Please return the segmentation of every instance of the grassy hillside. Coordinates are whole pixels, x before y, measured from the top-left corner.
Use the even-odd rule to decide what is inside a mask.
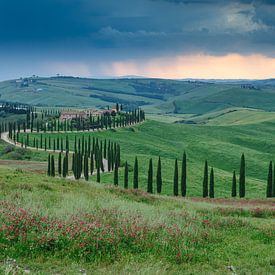
[[[257,109],[243,108],[227,108],[222,110],[211,112],[205,114],[199,115],[180,115],[182,114],[174,115],[173,114],[167,115],[149,115],[149,117],[155,120],[173,123],[174,122],[186,124],[195,124],[219,126],[242,125],[250,124],[254,124],[271,121],[269,122],[275,121],[275,112],[268,112]]]
[[[104,107],[118,102],[130,108],[141,106],[149,113],[199,114],[203,114],[234,107],[243,108],[252,108],[270,111],[275,111],[275,87],[262,85],[256,86],[252,88],[241,88],[241,84],[225,84],[219,83],[215,84],[199,82],[193,82],[153,79],[116,79],[110,80],[88,79],[64,77],[55,77],[51,78],[37,78],[35,83],[30,83],[28,87],[21,87],[13,81],[0,82],[0,92],[2,100],[26,103],[34,105],[67,107],[65,106],[84,107]]]
[[[250,273],[262,274],[273,273],[275,263],[274,252],[274,210],[272,206],[273,201],[261,200],[248,201],[175,199],[170,197],[151,196],[140,192],[105,186],[100,184],[53,179],[42,175],[0,166],[0,220],[1,224],[0,235],[0,272],[20,274],[26,272],[41,274],[78,274],[82,273],[91,274],[137,273],[142,274],[162,273],[185,274],[203,273],[220,274],[232,273],[231,269],[239,274]]]
[[[244,125],[220,126],[172,124],[155,121],[151,120],[147,120],[144,124],[129,128],[92,133],[92,135],[104,140],[106,138],[119,143],[121,146],[121,156],[123,161],[127,160],[130,164],[130,183],[132,180],[132,170],[135,156],[138,156],[140,173],[140,185],[143,190],[146,190],[147,173],[149,158],[152,157],[154,162],[154,171],[156,172],[157,159],[160,155],[163,163],[163,190],[164,194],[172,194],[173,186],[173,171],[175,158],[181,160],[184,149],[186,151],[188,159],[188,196],[201,196],[203,170],[204,160],[208,160],[210,167],[214,167],[216,182],[216,197],[231,197],[231,189],[232,173],[235,169],[238,175],[240,158],[241,154],[245,153],[247,164],[247,197],[265,197],[267,172],[269,160],[273,160],[275,153],[274,129],[275,125],[275,121],[270,121]],[[113,181],[113,174],[106,174],[102,176],[104,182],[108,183]],[[72,149],[73,147],[75,133],[68,133]],[[123,181],[123,170],[120,171],[120,185]],[[85,134],[86,138],[90,133],[77,133],[78,138]],[[32,134],[29,141],[32,141],[33,137],[38,134]],[[50,134],[52,138],[58,136],[58,134]]]
[[[269,160],[275,160],[275,106],[272,100],[275,90],[267,86],[253,89],[243,89],[238,85],[199,83],[149,79],[130,80],[99,80],[64,78],[42,78],[24,88],[16,87],[14,82],[0,82],[1,99],[48,106],[53,109],[59,106],[102,107],[119,101],[129,107],[142,105],[149,117],[144,123],[130,127],[97,132],[67,133],[72,150],[75,138],[89,135],[119,143],[121,147],[122,166],[119,171],[119,187],[113,187],[113,173],[101,174],[101,184],[95,183],[95,175],[88,182],[46,177],[48,152],[13,147],[0,141],[0,273],[13,274],[29,273],[46,274],[126,274],[130,273],[147,274],[169,273],[174,274],[249,274],[271,274],[275,272],[275,227],[274,198],[266,199],[266,184]],[[187,154],[187,198],[172,197],[174,165],[175,159],[179,159],[179,168],[184,150]],[[243,152],[246,157],[246,199],[231,199],[232,170],[239,173],[240,157]],[[153,157],[154,169],[154,194],[157,162],[159,155],[162,161],[163,188],[162,196],[145,194],[149,159]],[[203,166],[206,159],[215,172],[215,199],[202,199]],[[134,160],[137,155],[139,162],[139,190],[132,190]],[[126,159],[129,164],[129,190],[122,189],[124,166]],[[43,137],[65,137],[64,133],[42,133]],[[31,133],[30,145],[34,137],[40,139],[40,133]],[[17,118],[10,116],[10,121]],[[27,135],[21,132],[20,136]]]

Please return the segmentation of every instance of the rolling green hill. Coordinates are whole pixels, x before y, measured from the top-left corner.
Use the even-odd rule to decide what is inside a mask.
[[[14,81],[6,81],[0,83],[0,88],[1,100],[18,102],[41,106],[71,106],[83,108],[88,107],[104,107],[118,102],[130,108],[141,106],[149,113],[154,113],[191,114],[200,115],[210,112],[214,112],[230,108],[248,108],[259,109],[267,111],[275,111],[275,87],[262,84],[258,86],[245,86],[245,88],[240,84],[230,84],[199,82],[181,81],[157,79],[88,79],[68,77],[53,77],[51,78],[37,78],[26,87],[22,87]]]
[[[0,141],[0,258],[0,273],[75,274],[81,273],[92,274],[126,274],[130,273],[151,274],[159,273],[188,274],[207,273],[211,274],[240,273],[270,274],[274,272],[275,261],[274,254],[274,198],[265,199],[269,160],[275,160],[275,89],[265,85],[251,89],[243,88],[239,85],[199,83],[151,79],[138,79],[96,80],[58,77],[37,79],[27,87],[16,87],[14,80],[0,83],[1,100],[14,101],[52,108],[73,106],[77,108],[102,107],[119,102],[129,107],[140,106],[146,110],[147,120],[141,124],[126,128],[118,128],[105,131],[91,132],[67,133],[72,148],[76,136],[92,136],[117,142],[121,147],[122,166],[119,170],[119,187],[113,187],[114,173],[101,173],[101,183],[96,183],[95,174],[86,182],[46,176],[48,152],[17,148]],[[180,171],[183,151],[187,152],[187,198],[173,197],[173,179],[175,158],[179,160]],[[239,173],[241,153],[246,156],[246,199],[231,198],[232,171]],[[156,168],[159,155],[162,161],[163,190],[161,195],[150,195],[144,192],[146,188],[149,158],[153,158],[154,190],[156,194]],[[215,199],[202,199],[203,166],[206,159],[215,172]],[[133,163],[137,155],[139,163],[139,190],[133,190]],[[123,189],[125,160],[129,162],[129,190]],[[40,135],[54,138],[65,133],[29,133],[31,145],[34,137],[40,139]],[[21,131],[20,136],[27,135]]]
[[[181,160],[184,149],[188,157],[188,196],[201,196],[202,188],[203,169],[204,161],[208,160],[210,167],[214,167],[216,180],[216,197],[231,197],[231,191],[232,173],[235,169],[238,175],[241,154],[244,152],[247,160],[247,197],[265,197],[268,164],[270,160],[274,160],[275,150],[275,118],[273,121],[257,122],[245,125],[220,126],[206,125],[196,125],[174,124],[148,120],[142,124],[131,128],[119,129],[105,131],[92,133],[91,135],[98,137],[102,140],[106,138],[121,144],[121,155],[123,162],[127,160],[131,167],[129,176],[131,184],[133,178],[132,171],[135,155],[139,158],[140,186],[143,190],[146,190],[147,173],[149,158],[152,157],[154,161],[154,173],[156,172],[157,158],[161,155],[163,167],[163,190],[164,194],[172,195],[173,189],[173,171],[175,158]],[[73,147],[75,135],[79,137],[83,135],[87,137],[90,133],[68,133],[72,149]],[[108,183],[113,182],[113,174],[107,174],[102,175],[103,182]],[[50,133],[41,135],[53,138],[65,134],[55,134]],[[30,134],[30,145],[34,137],[40,138],[40,134]],[[123,169],[120,170],[120,185],[123,185]]]

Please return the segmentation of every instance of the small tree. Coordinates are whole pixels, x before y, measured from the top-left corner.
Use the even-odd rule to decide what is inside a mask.
[[[204,170],[203,185],[203,195],[204,199],[206,197],[208,197],[208,165],[207,161],[205,161]]]
[[[59,153],[58,160],[58,175],[61,176],[62,172],[62,158],[61,153]]]
[[[134,189],[138,189],[138,161],[136,156],[135,160],[134,167],[133,175],[134,173],[133,178],[133,185]]]
[[[160,194],[162,190],[162,178],[161,165],[161,161],[160,156],[158,160],[157,171],[156,179],[157,185],[157,193]]]
[[[184,198],[186,195],[186,182],[187,174],[187,170],[186,165],[187,167],[186,158],[186,154],[184,151],[182,162],[182,167],[181,184],[181,193]]]
[[[84,177],[87,182],[89,179],[89,160],[87,154],[84,156]]]
[[[128,171],[129,173],[128,169],[129,171],[127,160],[125,164],[124,177],[124,188],[127,189],[128,189]]]
[[[52,155],[51,158],[51,176],[54,177],[55,177],[55,166],[54,155]]]
[[[115,161],[114,176],[114,185],[117,186],[118,186],[118,160],[116,157]]]
[[[243,153],[241,157],[240,170],[239,187],[239,194],[240,198],[246,197],[245,196],[245,191],[246,193],[245,184],[245,157]]]
[[[173,187],[174,196],[178,196],[178,162],[176,158],[175,162],[174,173],[174,189]]]
[[[269,168],[267,182],[266,197],[268,198],[272,197],[272,186],[273,180],[272,178],[273,174],[272,167],[273,169],[272,162],[271,160],[269,164]]]
[[[92,151],[90,161],[90,174],[93,175],[94,169],[94,155]]]
[[[153,168],[152,157],[149,162],[148,176],[147,187],[147,192],[149,193],[153,193]]]
[[[49,153],[48,158],[48,166],[47,175],[50,176],[51,176],[51,157]]]
[[[209,194],[210,198],[214,198],[214,172],[213,168],[211,168],[210,175],[210,179]]]
[[[100,163],[98,160],[97,165],[97,182],[100,183],[100,178],[101,180],[100,175]]]
[[[62,175],[65,179],[67,175],[67,154],[66,154],[63,159],[63,168]]]
[[[232,186],[231,196],[234,197],[238,196],[237,195],[237,186],[236,175],[235,171],[233,171]]]

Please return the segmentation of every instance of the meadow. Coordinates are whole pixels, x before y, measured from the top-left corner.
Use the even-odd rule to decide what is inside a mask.
[[[171,273],[176,274],[192,274],[200,272],[212,274],[249,273],[252,269],[254,274],[265,274],[274,272],[275,259],[274,254],[274,209],[272,200],[243,200],[174,198],[165,196],[149,195],[141,191],[126,190],[116,187],[89,182],[49,178],[43,174],[0,166],[0,220],[2,225],[0,235],[0,269],[4,274],[29,272],[37,274],[59,273],[64,274],[138,273],[143,274]]]
[[[75,137],[80,138],[83,134],[87,139],[89,135],[100,138],[100,140],[109,139],[121,145],[121,151],[122,165],[126,160],[130,165],[130,172],[129,177],[131,183],[133,176],[132,174],[133,170],[134,159],[137,155],[139,162],[139,168],[140,188],[146,191],[148,164],[152,156],[154,163],[154,171],[156,171],[157,160],[160,155],[162,162],[163,188],[163,194],[172,194],[173,190],[173,184],[174,162],[176,158],[181,161],[183,152],[186,151],[188,163],[187,167],[188,181],[188,185],[187,192],[188,196],[201,196],[202,190],[203,166],[205,160],[208,160],[209,166],[214,168],[215,174],[216,191],[215,193],[217,197],[231,197],[231,186],[233,169],[238,175],[241,155],[243,152],[246,156],[247,176],[247,196],[252,198],[259,197],[263,198],[265,197],[268,168],[269,161],[272,160],[275,152],[274,141],[274,132],[275,122],[270,121],[241,125],[218,126],[206,125],[196,125],[174,124],[151,120],[148,120],[143,123],[129,128],[115,129],[90,133],[89,132],[81,133],[42,133],[43,141],[45,136],[55,138],[67,135],[69,138],[71,148],[73,148]],[[113,173],[106,173],[101,176],[104,183],[109,183],[113,182]],[[34,137],[40,139],[41,134],[33,133],[29,135],[31,144]],[[123,183],[123,168],[121,168],[119,173],[121,186]],[[20,136],[27,135],[21,132]]]
[[[125,104],[130,108],[142,105],[146,112],[146,120],[140,124],[106,130],[78,132],[23,132],[22,127],[18,140],[29,138],[31,146],[34,140],[57,139],[68,137],[71,151],[74,147],[75,139],[94,137],[100,140],[109,140],[120,145],[121,153],[121,163],[118,186],[114,186],[114,173],[105,171],[101,176],[101,183],[96,183],[96,173],[87,180],[74,180],[71,170],[68,178],[46,176],[49,152],[32,148],[17,147],[0,140],[0,273],[9,274],[31,273],[40,274],[126,274],[130,273],[145,274],[274,274],[275,266],[275,202],[274,198],[266,198],[266,191],[269,161],[275,161],[275,106],[272,102],[275,92],[273,84],[260,86],[254,89],[245,89],[236,84],[209,83],[150,79],[138,79],[96,80],[76,78],[57,77],[53,78],[38,78],[36,82],[24,88],[16,87],[13,81],[0,82],[0,91],[2,100],[35,104],[40,118],[43,110],[48,109],[54,110],[72,108],[82,109],[87,107],[102,108],[117,102]],[[174,162],[178,158],[180,175],[184,150],[187,155],[187,197],[173,196]],[[237,175],[237,187],[239,182],[240,159],[243,152],[246,160],[246,198],[231,198],[231,192],[233,170]],[[215,178],[215,198],[202,198],[203,171],[205,159],[214,170]],[[157,161],[161,157],[163,186],[161,195],[156,195],[156,179]],[[153,158],[153,194],[146,193],[149,159]],[[139,165],[139,190],[133,190],[133,172],[135,156]],[[26,119],[24,115],[2,115],[0,123]],[[129,163],[129,189],[123,189],[125,161]],[[51,152],[57,163],[58,152]],[[70,154],[69,167],[71,167],[72,154]]]

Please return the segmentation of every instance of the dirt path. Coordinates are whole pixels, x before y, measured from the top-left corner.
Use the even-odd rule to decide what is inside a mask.
[[[48,134],[69,133],[91,133],[105,131],[110,129],[94,129],[96,130],[88,131],[90,130],[78,131],[66,131],[68,132],[62,131],[58,131],[46,132]],[[15,142],[9,138],[9,133],[7,132],[3,132],[1,135],[1,139],[7,143],[17,147],[22,147],[22,144],[18,142]],[[33,151],[42,151],[51,153],[56,153],[63,152],[60,150],[56,150],[48,149],[45,151],[45,149],[43,148],[36,148],[28,146],[27,148]],[[108,161],[107,159],[103,159],[104,173],[108,172]],[[129,128],[134,126],[138,124],[142,124],[144,122],[139,122],[141,123],[135,123],[131,125],[129,125],[125,127],[117,127],[114,129],[125,128]],[[10,161],[10,164],[16,164],[15,161]],[[26,133],[30,133],[31,132],[29,128],[28,130],[27,128]],[[70,155],[71,154],[75,153],[73,151],[69,151]],[[69,176],[70,179],[73,179],[73,176]],[[45,132],[40,132],[43,134]]]
[[[1,136],[1,139],[7,143],[17,147],[22,147],[22,144],[18,142],[15,143],[15,142],[8,137],[9,133],[7,132],[3,132]],[[48,149],[45,151],[46,150],[42,148],[26,147],[29,149],[33,151],[41,151],[53,153],[58,153],[63,151],[60,150],[55,150]],[[107,159],[103,159],[103,161],[104,171],[108,171],[108,161]],[[70,155],[71,154],[75,153],[73,151],[69,151]]]

